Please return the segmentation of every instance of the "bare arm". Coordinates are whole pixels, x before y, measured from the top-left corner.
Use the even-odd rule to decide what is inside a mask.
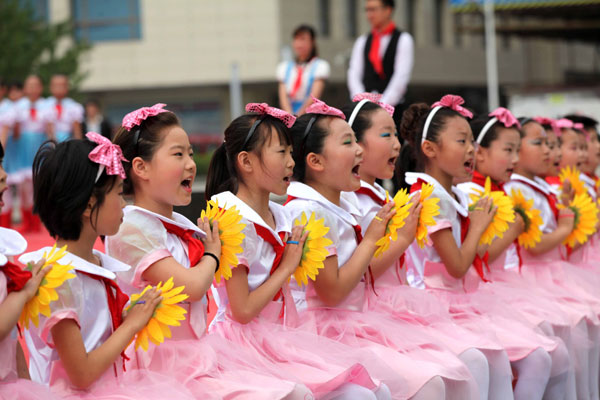
[[[561,245],[565,238],[569,235],[573,228],[574,224],[574,215],[571,209],[561,209],[559,215],[558,224],[557,229],[550,233],[543,234],[540,242],[536,244],[536,246],[527,250],[534,255],[540,255],[552,250]]]
[[[488,249],[489,261],[492,262],[496,260],[517,238],[523,231],[525,226],[522,218],[519,213],[515,213],[515,221],[509,225],[509,229],[505,232],[502,238],[495,238],[492,242]]]
[[[295,226],[292,231],[291,240],[299,241],[299,245],[287,245],[285,249],[279,266],[267,280],[254,290],[250,291],[248,283],[246,266],[241,265],[232,270],[232,277],[226,281],[226,288],[233,317],[238,323],[246,324],[252,321],[269,303],[294,272],[299,264],[302,256],[302,251],[308,232],[302,234],[303,226]]]
[[[360,281],[367,270],[372,260],[376,247],[375,242],[384,235],[387,224],[389,220],[394,214],[393,203],[391,202],[381,208],[376,215],[380,219],[374,218],[370,224],[361,243],[357,246],[350,259],[342,266],[338,268],[338,256],[329,256],[324,262],[325,267],[320,272],[317,276],[314,285],[318,296],[324,303],[331,306],[335,306],[344,300]]]
[[[298,110],[298,115],[300,115],[304,114],[307,107],[311,104],[312,104],[312,96],[316,98],[320,98],[322,94],[325,87],[325,80],[323,79],[319,79],[315,80],[312,86],[310,95],[303,104],[299,111]]]
[[[111,335],[105,342],[95,349],[88,353],[85,348],[79,327],[76,321],[72,319],[63,319],[51,328],[52,339],[60,359],[71,382],[76,388],[85,389],[95,382],[118,358],[123,350],[130,344],[136,333],[142,329],[147,323],[161,299],[157,291],[153,289],[145,293],[142,297],[145,303],[137,303],[128,314],[124,321]]]

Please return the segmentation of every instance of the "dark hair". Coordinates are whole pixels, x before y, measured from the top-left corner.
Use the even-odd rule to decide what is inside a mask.
[[[591,117],[582,115],[572,114],[568,114],[570,115],[566,115],[563,117],[575,123],[579,123],[583,124],[584,128],[587,129],[594,129],[598,126],[598,121],[595,119]]]
[[[22,90],[23,88],[23,82],[21,81],[9,81],[7,85],[9,89],[18,88],[16,89]]]
[[[2,143],[0,143],[0,163],[1,165],[4,157],[4,149]]]
[[[332,117],[326,115],[311,113],[307,113],[296,119],[295,123],[291,129],[291,133],[293,144],[293,158],[295,162],[293,173],[294,180],[301,182],[305,182],[306,166],[306,156],[310,153],[320,154],[323,149],[325,139],[329,133],[328,130],[328,125]]]
[[[92,105],[93,105],[100,109],[101,108],[100,103],[96,98],[90,98],[85,102],[85,106]]]
[[[275,130],[281,143],[288,145],[292,144],[289,130],[285,124],[278,119],[268,115],[247,114],[234,119],[226,129],[224,133],[224,143],[216,149],[213,155],[208,169],[205,193],[206,199],[210,199],[214,195],[224,191],[229,191],[237,193],[241,178],[236,168],[237,155],[242,151],[253,152],[259,156],[265,144],[269,143],[272,131]],[[248,135],[254,124],[260,120],[252,134],[248,139]]]
[[[432,110],[430,106],[424,103],[417,103],[411,105],[408,109],[404,111],[401,122],[400,133],[405,142],[402,147],[396,171],[396,175],[397,183],[403,185],[403,177],[406,172],[417,171],[421,171],[424,169],[426,160],[421,148],[422,135],[426,119]],[[454,117],[466,118],[459,113],[449,108],[444,107],[438,110],[432,119],[428,128],[426,139],[433,142],[437,142],[440,133],[445,126],[448,119]]]
[[[484,137],[479,145],[484,148],[488,148],[491,144],[493,142],[498,138],[499,130],[505,127],[503,123],[496,121],[486,132]],[[483,114],[470,122],[471,129],[473,133],[474,139],[477,140],[482,130],[485,126],[492,118]],[[515,126],[514,127],[519,133],[519,137],[523,138],[523,132]]]
[[[306,24],[302,24],[295,28],[292,34],[292,38],[296,38],[300,34],[304,33],[308,33],[313,43],[312,50],[307,61],[308,61],[318,56],[318,51],[316,41],[316,33],[315,29],[311,26]]]
[[[106,195],[113,187],[117,180],[115,175],[107,175],[104,171],[98,180],[94,183],[99,169],[99,165],[89,160],[88,155],[98,145],[94,142],[84,139],[74,139],[57,144],[54,140],[46,141],[38,150],[33,161],[34,212],[38,213],[41,219],[51,236],[56,239],[75,240],[79,239],[83,225],[82,216],[91,197],[95,197],[96,201],[91,211],[91,220],[93,228],[97,222],[99,208],[103,203]]]
[[[380,109],[383,110],[383,108],[374,102],[369,101],[364,103],[357,114],[351,126],[355,134],[357,141],[361,142],[364,134],[366,130],[368,130],[372,126],[370,118],[373,112]],[[359,102],[353,102],[343,107],[341,110],[345,115],[348,122],[350,117],[355,109]]]
[[[139,157],[146,161],[150,161],[161,144],[164,138],[162,134],[163,130],[168,127],[179,126],[180,122],[175,114],[171,112],[164,112],[157,115],[146,118],[140,125],[136,126],[129,130],[121,126],[114,137],[113,142],[121,147],[124,157],[131,162],[123,163],[127,176],[124,182],[124,194],[129,195],[134,193],[133,182],[131,178],[131,168],[133,159]]]
[[[395,0],[380,0],[383,6],[385,7],[389,7],[393,9],[395,8]]]

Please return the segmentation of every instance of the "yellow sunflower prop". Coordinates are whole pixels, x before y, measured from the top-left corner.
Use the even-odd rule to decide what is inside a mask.
[[[540,227],[543,222],[540,211],[534,208],[533,209],[534,200],[532,199],[526,200],[520,190],[513,190],[511,193],[511,198],[515,212],[520,214],[524,221],[525,229],[518,237],[518,244],[526,249],[531,248],[541,241],[542,232],[541,232]]]
[[[491,180],[489,176],[486,179],[483,192],[479,191],[475,194],[470,194],[471,206],[472,208],[476,202],[483,197],[488,197],[492,199],[493,205],[498,208],[491,222],[486,229],[480,239],[479,244],[491,244],[495,237],[503,238],[503,233],[507,231],[510,223],[514,222],[515,218],[513,206],[511,199],[502,191],[491,191]]]
[[[148,349],[148,340],[156,345],[163,343],[165,338],[171,338],[171,332],[169,326],[180,326],[180,321],[185,320],[186,310],[176,304],[186,300],[189,296],[186,294],[181,294],[185,287],[181,286],[174,288],[173,278],[171,277],[163,285],[161,281],[156,287],[162,297],[162,299],[148,323],[136,336],[135,345],[136,350],[141,346],[146,352]],[[132,294],[130,300],[130,306],[126,309],[129,311],[152,286],[148,285],[140,294]]]
[[[201,212],[201,218],[207,217],[211,223],[215,220],[219,222],[219,234],[221,241],[222,248],[221,249],[220,266],[219,270],[215,273],[215,281],[220,284],[221,278],[228,280],[232,275],[232,268],[237,267],[239,261],[237,255],[243,252],[241,245],[245,236],[242,232],[246,225],[240,222],[242,217],[234,206],[226,210],[219,208],[218,202],[211,200],[207,202],[207,209]]]
[[[29,322],[31,321],[36,327],[39,326],[39,313],[49,318],[51,314],[50,303],[58,299],[58,295],[55,289],[61,286],[67,280],[76,277],[71,273],[72,267],[70,264],[64,265],[57,263],[66,253],[66,245],[57,250],[55,243],[52,248],[48,253],[44,252],[43,257],[46,261],[42,268],[51,267],[49,271],[43,279],[34,297],[28,301],[23,309],[19,319],[19,324],[29,330]],[[31,271],[33,266],[30,262],[26,269]]]
[[[385,252],[389,248],[391,241],[396,241],[398,235],[397,231],[405,225],[405,221],[409,214],[409,210],[413,204],[409,203],[410,197],[406,189],[402,189],[396,193],[393,200],[394,202],[394,208],[396,212],[387,224],[386,231],[383,237],[379,239],[376,243],[377,248],[374,255],[378,257]],[[386,204],[389,200],[389,195],[386,191]]]
[[[419,202],[422,206],[416,232],[416,239],[420,248],[424,248],[428,241],[427,234],[428,226],[432,226],[436,224],[434,217],[439,215],[439,198],[431,197],[434,188],[432,185],[424,183],[421,188],[420,193]]]
[[[584,182],[580,178],[580,171],[575,167],[567,166],[561,170],[559,174],[559,178],[561,183],[561,188],[567,179],[569,181],[573,190],[576,195],[587,193]]]
[[[295,226],[304,225],[304,230],[309,232],[306,240],[304,244],[302,256],[300,263],[294,273],[295,280],[300,285],[308,285],[308,278],[314,281],[320,269],[324,268],[324,261],[329,254],[326,248],[334,243],[325,236],[330,229],[324,225],[324,218],[316,220],[315,214],[313,211],[307,221],[307,215],[303,212],[298,220],[297,218],[294,223]]]
[[[584,244],[590,236],[596,232],[596,225],[598,221],[597,210],[595,203],[587,193],[576,194],[568,206],[575,214],[574,228],[564,241],[563,244],[573,248],[576,243]],[[566,207],[561,204],[557,205],[561,209]]]

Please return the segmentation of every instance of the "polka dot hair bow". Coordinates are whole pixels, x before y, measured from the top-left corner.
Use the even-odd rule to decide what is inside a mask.
[[[495,110],[491,112],[488,116],[493,117],[485,124],[480,133],[477,137],[476,143],[480,145],[486,134],[493,125],[497,122],[501,123],[507,128],[512,127],[513,125],[517,128],[521,128],[521,124],[519,122],[509,110],[503,107],[500,107]]]
[[[122,126],[129,131],[135,126],[139,126],[143,121],[149,117],[157,115],[164,112],[168,112],[170,111],[163,108],[167,105],[162,103],[158,103],[150,107],[143,107],[133,111],[129,113],[123,118],[122,122]]]
[[[312,113],[316,114],[332,116],[341,118],[345,120],[345,116],[342,111],[334,107],[329,106],[324,102],[318,99],[311,95],[313,103],[305,109],[307,114]]]
[[[250,112],[264,115],[268,115],[280,120],[290,129],[296,121],[296,117],[289,113],[285,111],[278,108],[269,106],[267,103],[248,103],[245,108],[246,112]]]
[[[395,109],[394,106],[388,104],[381,101],[382,94],[370,93],[360,93],[355,95],[352,99],[353,102],[368,102],[366,101],[372,102],[378,105],[383,108],[391,115],[392,117]]]
[[[551,118],[543,117],[534,117],[533,120],[544,126],[548,126],[551,127],[556,136],[559,137],[561,136],[561,132],[559,127],[557,125],[555,120]]]
[[[127,162],[128,160],[124,158],[121,148],[103,136],[95,132],[88,132],[86,136],[89,140],[98,144],[89,154],[88,157],[92,162],[99,164],[99,169],[95,181],[96,183],[105,169],[108,175],[117,175],[124,179],[127,177],[122,163],[123,161]]]
[[[440,101],[433,103],[431,107],[432,109],[427,118],[424,126],[421,143],[423,143],[426,139],[429,127],[433,118],[438,111],[443,108],[449,108],[457,112],[461,115],[467,118],[472,118],[473,114],[467,109],[461,106],[464,104],[464,100],[461,96],[448,94],[442,97]]]

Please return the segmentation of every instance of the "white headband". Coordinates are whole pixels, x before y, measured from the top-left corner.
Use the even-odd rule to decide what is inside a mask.
[[[487,122],[482,129],[479,134],[476,141],[477,144],[481,144],[482,141],[487,132],[498,120],[495,116]]]
[[[372,101],[364,97],[357,105],[356,105],[351,114],[348,120],[348,124],[352,127],[353,123],[357,116],[360,110],[366,103]]]
[[[445,108],[442,106],[436,106],[436,107],[432,109],[427,118],[423,129],[421,144],[423,144],[426,139],[427,133],[432,120],[435,115],[440,109]]]
[[[96,176],[94,183],[97,183],[100,177],[105,169],[105,166],[103,164],[99,164],[99,169]]]

